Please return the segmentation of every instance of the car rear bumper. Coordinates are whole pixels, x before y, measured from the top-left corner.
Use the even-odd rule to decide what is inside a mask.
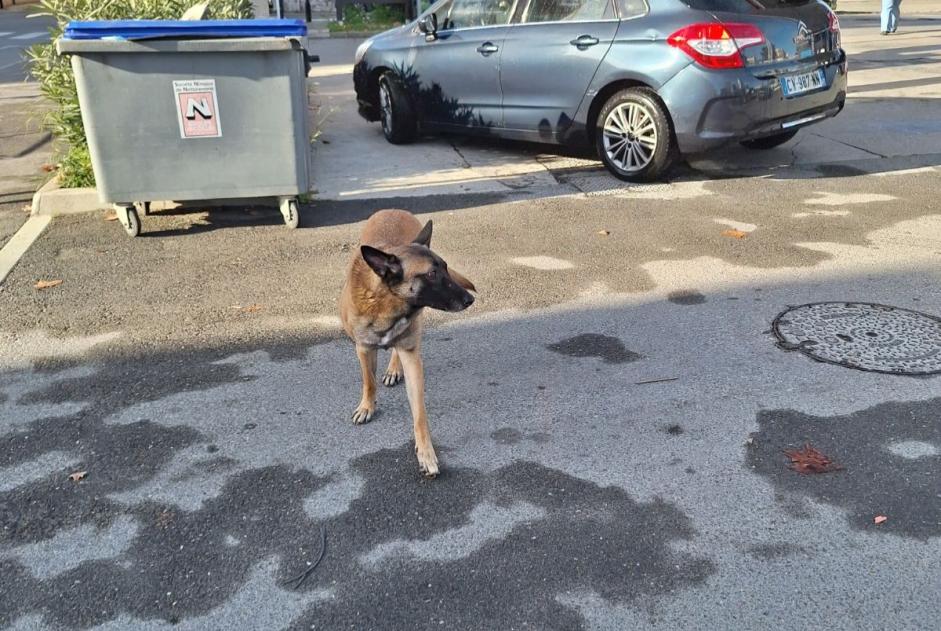
[[[827,88],[791,98],[784,97],[778,77],[758,78],[749,69],[714,71],[692,64],[681,71],[660,89],[659,93],[671,114],[680,152],[687,154],[699,153],[733,142],[773,135],[812,124],[836,115],[842,110],[846,96],[847,77],[845,54],[839,62],[823,67],[827,82]],[[804,72],[814,70],[815,65],[794,70]]]

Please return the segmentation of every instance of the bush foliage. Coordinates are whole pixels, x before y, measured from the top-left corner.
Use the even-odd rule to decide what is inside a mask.
[[[72,70],[68,58],[58,56],[53,43],[32,46],[27,52],[30,74],[39,82],[41,91],[53,104],[53,110],[44,118],[43,125],[55,136],[61,183],[64,187],[94,186],[94,179]],[[177,19],[199,0],[41,0],[36,13],[53,17],[56,23],[50,30],[53,42],[59,37],[68,22],[78,20],[147,19]],[[252,16],[252,0],[208,0],[208,17],[216,19],[248,18]]]

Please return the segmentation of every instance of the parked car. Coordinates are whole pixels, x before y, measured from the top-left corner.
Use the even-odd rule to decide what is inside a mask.
[[[355,53],[354,82],[360,113],[369,121],[379,121],[389,143],[413,142],[420,132],[458,132],[557,144],[593,144],[606,167],[618,178],[631,181],[660,180],[682,154],[698,154],[735,141],[753,149],[768,149],[789,141],[801,128],[839,114],[845,104],[847,68],[837,16],[819,0],[440,0],[413,22],[366,40]]]

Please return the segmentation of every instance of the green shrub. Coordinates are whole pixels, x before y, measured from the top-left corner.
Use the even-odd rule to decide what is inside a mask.
[[[398,5],[376,5],[368,14],[368,19],[371,23],[384,25],[389,24],[396,24],[404,22],[404,11],[402,6]]]
[[[60,179],[64,187],[94,186],[94,180],[85,133],[82,124],[75,83],[69,60],[56,54],[53,43],[36,45],[27,50],[30,74],[39,82],[41,91],[53,104],[53,109],[43,120],[44,126],[54,135],[60,170]],[[198,0],[41,0],[37,13],[53,17],[57,23],[50,30],[52,42],[59,37],[67,23],[74,20],[148,19],[178,19],[191,6],[198,4]],[[208,17],[219,19],[252,18],[252,0],[209,0]]]
[[[345,32],[375,32],[385,30],[391,27],[405,23],[405,13],[402,5],[374,5],[367,9],[367,5],[354,4],[344,6],[342,22],[332,22],[328,24],[328,29],[332,32],[340,33]]]
[[[363,7],[354,4],[345,6],[343,12],[343,19],[344,23],[352,27],[365,25],[366,19],[366,13]]]

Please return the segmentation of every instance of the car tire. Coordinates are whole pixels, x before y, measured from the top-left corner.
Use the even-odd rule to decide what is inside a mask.
[[[785,143],[794,138],[798,130],[791,130],[782,133],[744,141],[739,144],[746,148],[756,150],[766,150],[775,148]]]
[[[378,97],[380,121],[385,138],[392,144],[406,144],[414,141],[417,135],[417,120],[412,103],[404,87],[392,72],[386,72],[379,78],[378,87]]]
[[[676,163],[679,153],[671,122],[665,107],[653,91],[646,88],[629,88],[617,92],[607,100],[599,113],[596,123],[595,143],[597,152],[606,167],[616,178],[631,182],[649,182],[664,178]]]

